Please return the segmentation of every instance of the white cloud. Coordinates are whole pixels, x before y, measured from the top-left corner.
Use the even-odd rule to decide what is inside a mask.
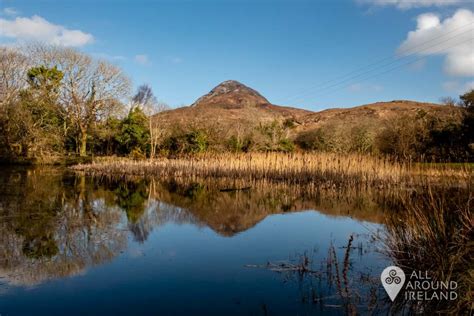
[[[474,89],[474,81],[463,82],[455,81],[447,81],[442,84],[443,89],[446,91],[451,93],[462,94],[473,89]]]
[[[435,6],[439,7],[444,6],[457,5],[466,2],[466,0],[357,0],[358,3],[365,4],[371,4],[377,6],[394,6],[400,9],[405,9],[425,7]]]
[[[13,38],[19,40],[35,40],[57,45],[79,47],[93,42],[94,38],[91,34],[85,33],[79,30],[72,30],[68,29],[63,26],[51,23],[39,16],[35,15],[30,18],[26,17],[18,17],[13,20],[11,20],[0,18],[0,37],[4,37]]]
[[[146,65],[150,63],[148,56],[145,54],[137,54],[134,59],[137,63],[142,65]]]
[[[15,16],[19,14],[19,13],[16,9],[9,7],[4,8],[1,12],[5,15],[10,16]]]
[[[466,9],[460,9],[454,13],[452,17],[447,18],[443,21],[436,15],[432,13],[420,14],[417,19],[417,29],[408,33],[406,40],[402,43],[398,49],[398,53],[402,55],[413,54],[422,56],[437,55],[445,55],[444,71],[448,74],[455,76],[474,76],[474,13]]]

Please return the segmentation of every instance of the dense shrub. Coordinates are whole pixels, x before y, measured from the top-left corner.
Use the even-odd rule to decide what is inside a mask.
[[[252,144],[253,144],[251,136],[247,136],[243,138],[241,138],[235,135],[232,135],[227,141],[226,148],[231,151],[234,152],[246,152],[250,151]]]
[[[115,138],[118,144],[119,153],[127,155],[131,153],[134,150],[138,150],[143,153],[149,152],[150,136],[148,125],[148,119],[144,112],[139,107],[135,107],[130,110],[128,115],[121,121],[118,133]]]
[[[174,131],[171,135],[166,138],[161,145],[161,151],[173,154],[194,153],[199,153],[203,152],[207,150],[209,145],[208,137],[207,133],[201,130],[192,130],[190,131]]]
[[[295,142],[300,148],[304,150],[317,151],[326,151],[328,148],[328,144],[326,136],[321,128],[300,133],[296,138]]]

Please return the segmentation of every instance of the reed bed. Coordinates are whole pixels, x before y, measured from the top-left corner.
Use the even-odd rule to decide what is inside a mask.
[[[276,153],[252,153],[250,154],[209,154],[197,155],[172,159],[165,158],[145,161],[138,161],[122,158],[101,158],[91,164],[82,164],[74,166],[73,169],[95,175],[107,174],[170,177],[176,178],[194,176],[205,177],[221,177],[239,179],[283,181],[296,184],[323,183],[330,186],[350,185],[355,186],[372,186],[397,185],[409,176],[409,165],[384,158],[355,154],[341,155],[330,153],[294,153],[290,154]]]
[[[416,302],[401,302],[402,306],[408,303],[412,313],[428,313],[433,312],[456,315],[467,314],[474,309],[474,213],[472,209],[474,202],[474,196],[471,189],[461,190],[446,187],[440,188],[426,183],[410,196],[406,196],[403,202],[403,212],[399,212],[390,216],[386,225],[387,231],[384,241],[387,247],[387,252],[397,266],[401,266],[408,276],[413,271],[428,271],[435,281],[455,281],[458,285],[457,289],[458,299],[453,301],[439,300],[427,301],[422,304],[416,304]]]

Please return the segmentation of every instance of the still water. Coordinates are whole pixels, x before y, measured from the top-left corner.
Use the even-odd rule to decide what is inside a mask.
[[[283,315],[344,314],[353,311],[364,314],[385,311],[388,299],[379,282],[380,272],[391,263],[383,253],[377,237],[383,230],[383,212],[374,198],[327,193],[308,196],[302,188],[256,184],[241,190],[242,184],[193,179],[182,180],[93,178],[61,169],[2,168],[0,175],[0,315],[137,315],[141,314],[180,315],[198,314],[209,315]],[[294,267],[307,267],[306,272]]]

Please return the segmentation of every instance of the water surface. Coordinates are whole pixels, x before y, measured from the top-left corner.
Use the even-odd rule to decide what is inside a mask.
[[[229,189],[242,188],[241,184],[194,180],[132,179],[98,179],[72,173],[62,169],[3,168],[0,172],[0,313],[4,315],[179,314],[224,314],[275,315],[344,314],[352,310],[364,313],[384,311],[387,299],[378,281],[379,274],[390,262],[381,252],[379,243],[374,238],[382,229],[383,210],[375,197],[335,193],[306,194],[304,189],[265,184],[253,185],[250,189],[233,191]],[[306,260],[314,273],[287,272],[286,267],[300,264]],[[280,272],[270,268],[279,265],[283,267]]]

